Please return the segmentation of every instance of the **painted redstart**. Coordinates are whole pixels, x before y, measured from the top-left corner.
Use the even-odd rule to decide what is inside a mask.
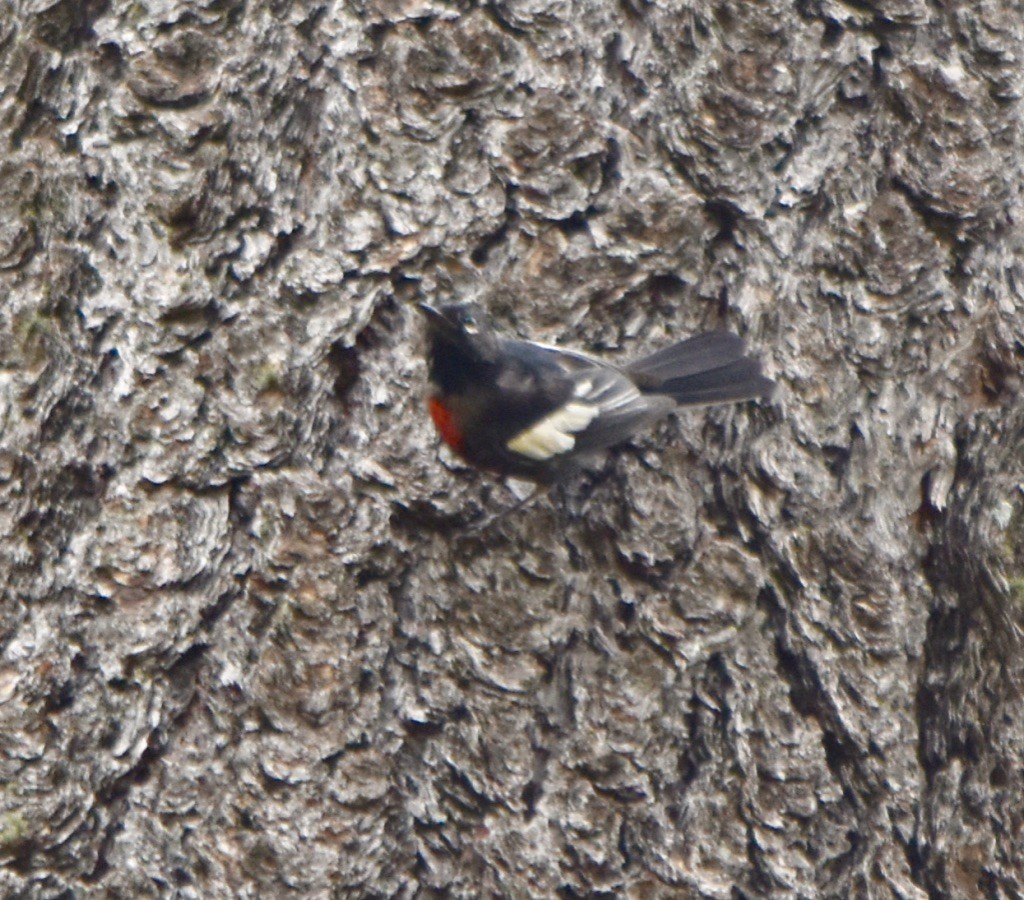
[[[620,367],[576,351],[499,336],[481,309],[470,302],[435,307],[420,304],[427,321],[428,409],[442,439],[464,460],[497,474],[549,485],[580,466],[581,461],[630,438],[680,406],[694,406],[770,397],[775,384],[763,375],[758,361],[745,356],[741,338],[723,330],[702,333]]]

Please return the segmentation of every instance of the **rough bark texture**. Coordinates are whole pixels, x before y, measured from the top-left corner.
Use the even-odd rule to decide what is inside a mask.
[[[1017,897],[1024,891],[1024,739],[1017,626],[1024,595],[1024,313],[1022,255],[1024,18],[1014,2],[704,2],[292,3],[0,0],[0,648],[0,893],[4,896],[258,896]],[[556,496],[461,539],[465,523],[511,502],[505,491],[441,453],[421,408],[420,326],[410,302],[442,296],[481,298],[508,330],[625,357],[719,324],[743,333],[781,386],[774,402],[683,413]]]

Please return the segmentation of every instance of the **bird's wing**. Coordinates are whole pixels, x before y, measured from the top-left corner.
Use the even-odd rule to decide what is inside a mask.
[[[557,371],[559,382],[567,381],[571,388],[557,405],[516,433],[507,444],[509,450],[536,460],[547,460],[570,451],[596,451],[627,439],[640,429],[663,415],[676,405],[670,398],[643,394],[631,378],[615,367],[581,353],[534,343],[517,342],[516,354],[540,370]]]

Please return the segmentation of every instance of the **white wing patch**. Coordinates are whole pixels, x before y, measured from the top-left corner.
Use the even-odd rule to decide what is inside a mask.
[[[599,408],[585,403],[570,401],[518,434],[509,441],[507,447],[512,451],[535,460],[546,460],[557,454],[569,452],[575,445],[575,434],[585,429],[599,413]]]

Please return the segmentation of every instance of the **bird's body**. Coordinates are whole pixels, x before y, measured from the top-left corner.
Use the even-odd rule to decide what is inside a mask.
[[[468,462],[498,474],[549,484],[580,466],[581,461],[632,437],[681,405],[701,405],[770,396],[774,383],[760,374],[760,363],[743,355],[743,343],[737,336],[720,330],[704,333],[621,367],[578,352],[498,335],[473,304],[452,304],[438,308],[421,306],[427,318],[427,354],[430,382],[428,409],[443,440]]]

